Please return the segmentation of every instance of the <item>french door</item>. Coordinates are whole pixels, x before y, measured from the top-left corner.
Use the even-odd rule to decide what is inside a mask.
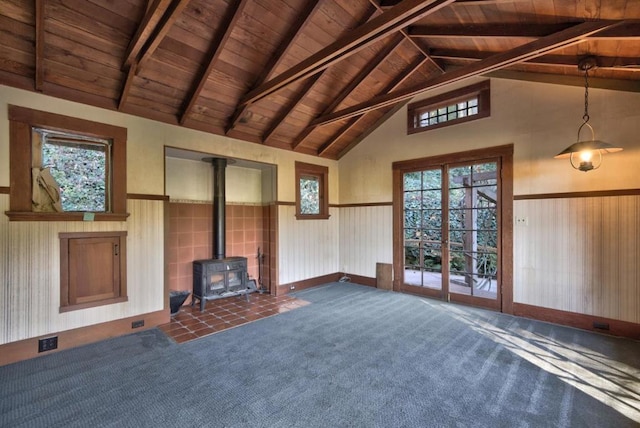
[[[468,160],[456,162],[454,157],[450,162],[414,161],[394,172],[397,196],[394,201],[396,218],[396,235],[394,253],[395,289],[498,310],[503,310],[503,272],[508,266],[504,266],[504,196],[502,178],[503,161],[502,156],[473,159],[472,155]]]

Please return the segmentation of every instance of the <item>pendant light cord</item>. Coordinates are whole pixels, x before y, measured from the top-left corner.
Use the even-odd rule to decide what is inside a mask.
[[[588,112],[588,92],[589,88],[588,79],[588,68],[585,68],[584,72],[585,78],[585,101],[584,99],[585,108],[583,118],[584,123],[588,122],[590,118]]]

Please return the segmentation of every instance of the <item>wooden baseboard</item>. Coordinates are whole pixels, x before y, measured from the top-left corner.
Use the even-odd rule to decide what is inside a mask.
[[[32,358],[41,356],[95,342],[152,328],[170,322],[170,316],[168,309],[98,324],[55,333],[0,345],[0,366]],[[38,353],[38,341],[43,338],[48,338],[53,336],[58,336],[58,347],[54,350]],[[132,322],[144,321],[144,326],[133,329]]]
[[[376,287],[376,279],[368,277],[350,274],[346,274],[339,272],[334,273],[301,281],[284,284],[278,286],[278,295],[309,288],[326,284],[332,282],[338,282],[345,274],[350,280],[349,282],[367,286]],[[292,285],[295,289],[291,289]]]
[[[514,315],[553,323],[606,334],[640,340],[640,324],[577,313],[530,305],[514,302],[513,306],[514,310]]]
[[[349,282],[350,282],[362,285],[370,286],[375,288],[377,287],[377,283],[376,278],[361,276],[347,273],[343,275],[345,275],[349,278]],[[339,275],[342,277],[343,273]]]
[[[277,286],[277,295],[282,295],[288,293],[292,291],[297,291],[325,284],[331,282],[338,281],[342,274],[338,272],[330,274],[295,282],[290,283],[286,284],[281,284]]]

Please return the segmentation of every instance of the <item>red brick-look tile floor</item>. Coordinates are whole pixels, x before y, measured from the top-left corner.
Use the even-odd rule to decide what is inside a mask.
[[[182,306],[179,312],[171,318],[170,322],[159,327],[162,331],[178,343],[182,343],[257,320],[289,311],[301,307],[306,306],[309,302],[287,295],[281,296],[274,296],[265,294],[251,293],[247,302],[246,296],[234,296],[207,301],[203,312],[200,311],[199,300],[194,307],[189,305]]]

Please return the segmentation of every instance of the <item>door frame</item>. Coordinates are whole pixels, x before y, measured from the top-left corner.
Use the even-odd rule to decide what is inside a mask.
[[[444,165],[500,159],[500,178],[501,182],[500,191],[499,231],[500,261],[501,268],[498,274],[500,287],[499,294],[501,298],[499,305],[503,313],[513,314],[513,144],[499,146],[396,162],[392,163],[393,177],[393,262],[394,272],[404,272],[404,243],[403,232],[404,214],[403,177],[404,173],[424,169],[442,168]],[[412,287],[408,291],[401,280],[405,275],[394,275],[393,286],[394,291],[405,292],[443,299],[447,296],[440,290]]]

